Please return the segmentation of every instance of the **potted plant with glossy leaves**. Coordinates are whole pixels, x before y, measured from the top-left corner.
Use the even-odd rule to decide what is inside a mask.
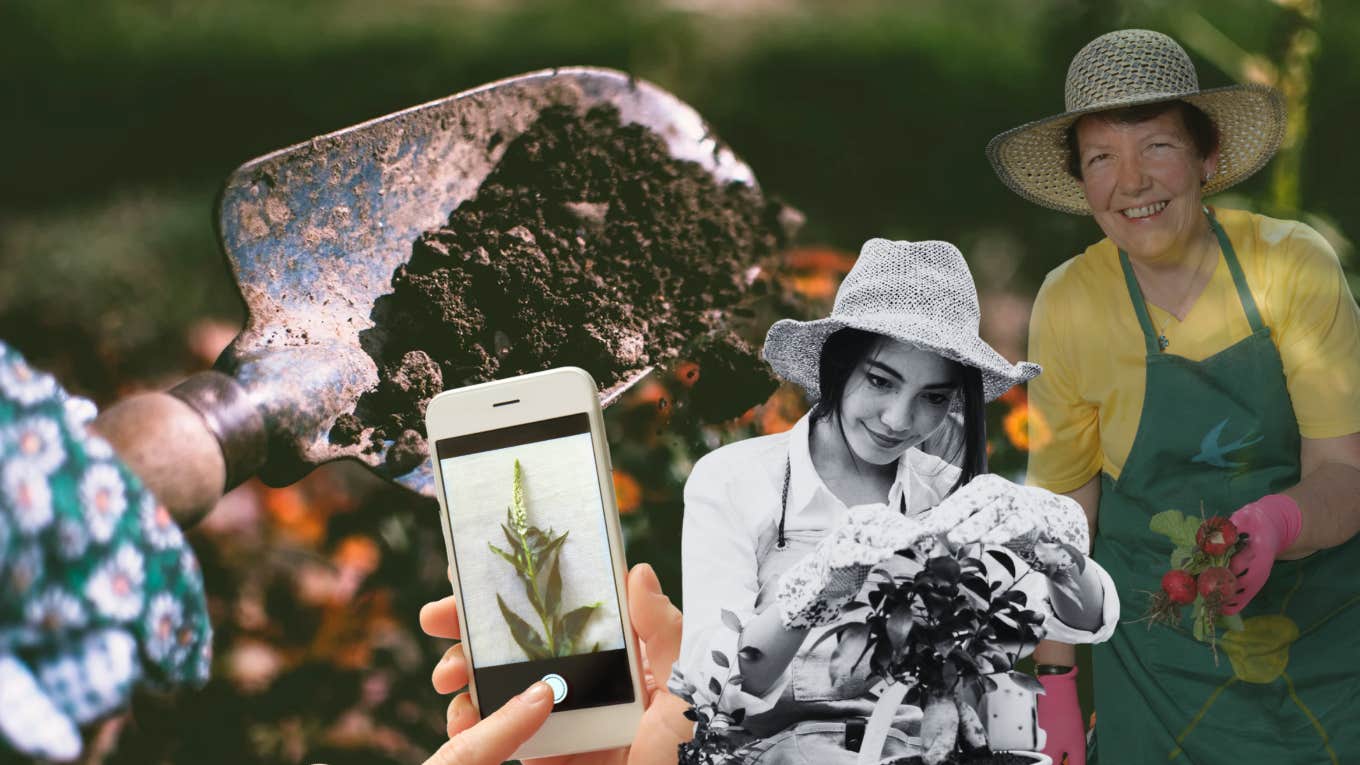
[[[996,678],[1004,677],[1026,689],[1043,692],[1036,680],[1013,669],[1017,660],[1032,651],[1044,634],[1042,614],[1028,608],[1028,595],[1016,585],[1026,576],[1041,576],[1005,547],[970,544],[952,550],[941,541],[930,538],[875,568],[862,595],[867,600],[850,605],[864,615],[833,632],[838,643],[829,668],[834,680],[847,679],[867,661],[870,675],[887,683],[867,727],[859,758],[860,765],[883,762],[895,765],[942,765],[949,763],[1012,765],[1051,765],[1051,759],[1036,752],[993,752],[977,710],[980,699],[997,688]],[[882,745],[895,710],[904,702],[922,708],[921,754],[903,758],[881,759]]]

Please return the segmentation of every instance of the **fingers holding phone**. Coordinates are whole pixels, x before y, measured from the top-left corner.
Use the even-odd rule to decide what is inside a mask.
[[[466,688],[468,676],[466,661],[462,653],[461,645],[453,645],[444,655],[434,669],[432,675],[432,685],[439,694],[448,694]]]
[[[644,662],[647,684],[648,707],[642,718],[628,758],[628,763],[663,763],[676,761],[679,744],[689,740],[693,734],[693,724],[683,716],[689,704],[667,691],[665,686],[679,653],[683,626],[681,613],[663,593],[653,568],[646,564],[639,564],[631,570],[628,579],[629,614],[636,635],[642,646],[640,653]]]
[[[461,640],[461,634],[458,616],[456,599],[452,594],[439,600],[425,604],[421,609],[419,619],[422,630],[431,636],[457,640]]]
[[[633,567],[628,577],[629,615],[636,635],[645,648],[643,658],[654,678],[658,680],[658,687],[663,687],[679,654],[680,642],[682,631],[682,616],[680,611],[662,591],[659,580],[650,564],[642,563]]]
[[[663,592],[653,569],[645,563],[634,566],[627,577],[628,611],[633,630],[640,645],[639,656],[646,678],[648,707],[639,724],[632,748],[626,755],[629,763],[659,763],[675,761],[678,745],[692,737],[692,724],[683,717],[688,704],[666,691],[664,686],[679,652],[682,629],[681,613]],[[546,716],[535,708],[509,703],[483,722],[466,692],[453,698],[448,710],[448,733],[451,739],[464,738],[461,742],[444,746],[426,764],[439,765],[454,762],[493,762],[505,747],[518,748],[536,732]],[[423,606],[420,617],[422,629],[434,637],[459,638],[452,596]],[[437,691],[446,694],[462,686],[468,676],[460,645],[454,645],[435,668],[432,680]],[[569,759],[575,763],[616,762],[622,757],[622,749]],[[537,765],[561,761],[561,757],[535,761]]]
[[[467,693],[459,694],[450,707],[449,740],[426,761],[425,765],[498,765],[508,759],[539,730],[552,711],[554,694],[546,683],[539,680],[484,720],[480,719]]]
[[[442,693],[467,685],[470,699],[451,705],[451,716],[468,704],[489,720],[528,685],[542,679],[554,694],[548,719],[514,754],[518,759],[627,746],[644,711],[643,675],[631,623],[625,616],[624,559],[606,438],[594,382],[581,370],[562,369],[445,392],[431,400],[426,416],[454,589],[459,596],[428,605],[421,613],[422,626],[430,633],[465,641],[443,657],[431,680]]]

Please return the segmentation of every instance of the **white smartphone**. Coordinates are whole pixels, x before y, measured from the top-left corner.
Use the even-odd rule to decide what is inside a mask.
[[[625,597],[626,565],[597,384],[584,370],[568,367],[442,392],[429,402],[426,418],[442,525],[453,576],[472,700],[484,718],[538,679],[554,688],[555,708],[542,728],[514,754],[519,759],[607,749],[631,744],[644,707],[642,682]]]

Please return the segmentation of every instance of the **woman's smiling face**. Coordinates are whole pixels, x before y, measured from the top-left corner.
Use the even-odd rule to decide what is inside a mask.
[[[1201,186],[1217,164],[1217,152],[1201,158],[1178,110],[1173,109],[1141,122],[1125,124],[1102,119],[1099,115],[1084,117],[1076,125],[1077,146],[1082,176],[1080,181],[1095,219],[1103,232],[1132,258],[1154,260],[1183,251],[1199,231],[1203,220]]]
[[[840,406],[840,424],[846,440],[856,457],[871,464],[884,465],[894,462],[909,449],[920,444],[942,424],[955,396],[959,394],[960,378],[958,364],[939,355],[892,339],[882,338],[852,372],[846,383]]]

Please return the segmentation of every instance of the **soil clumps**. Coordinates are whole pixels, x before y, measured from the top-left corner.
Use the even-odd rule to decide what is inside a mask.
[[[742,183],[719,185],[701,165],[672,158],[663,139],[643,126],[622,124],[614,107],[597,107],[581,116],[569,107],[555,106],[542,110],[536,123],[511,143],[476,195],[452,211],[447,224],[419,235],[410,260],[394,272],[392,293],[377,300],[375,314],[380,384],[361,398],[353,420],[342,416],[329,436],[337,444],[357,444],[365,427],[375,428],[367,450],[381,448],[376,439],[396,439],[404,448],[389,451],[388,468],[398,474],[423,459],[424,408],[439,390],[566,365],[584,367],[604,390],[643,366],[669,363],[684,353],[711,360],[694,392],[696,404],[710,420],[733,416],[768,397],[776,385],[753,349],[730,330],[729,315],[747,294],[750,270],[787,245],[797,214]]]

